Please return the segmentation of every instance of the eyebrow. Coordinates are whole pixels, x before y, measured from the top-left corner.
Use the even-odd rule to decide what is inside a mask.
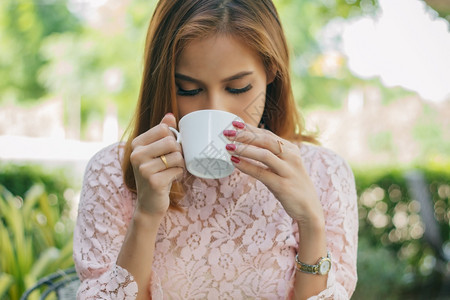
[[[244,77],[253,74],[253,72],[251,71],[243,71],[231,76],[224,79],[220,82],[227,82],[243,78]],[[178,73],[176,73],[175,76],[175,78],[186,81],[197,83],[201,83],[201,81],[196,79],[189,76]]]

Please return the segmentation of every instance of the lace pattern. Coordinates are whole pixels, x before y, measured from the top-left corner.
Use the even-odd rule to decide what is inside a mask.
[[[262,183],[236,169],[233,174],[223,179],[213,180],[200,179],[193,176],[184,179],[186,194],[181,203],[183,211],[168,211],[157,233],[150,291],[153,299],[284,299],[289,298],[295,275],[295,256],[298,245],[296,224],[286,213],[276,198]],[[137,284],[126,270],[115,264],[135,205],[135,195],[126,188],[123,181],[119,158],[123,154],[119,145],[115,144],[102,150],[92,158],[86,170],[74,239],[74,260],[82,283],[77,295],[83,299],[134,299],[137,293]],[[311,299],[349,299],[356,285],[356,256],[358,223],[356,197],[353,174],[348,165],[336,154],[321,147],[302,144],[299,150],[316,189],[325,212],[327,240],[333,260],[333,267],[328,276],[327,289]]]

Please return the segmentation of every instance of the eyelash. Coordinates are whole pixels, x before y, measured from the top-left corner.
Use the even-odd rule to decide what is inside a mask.
[[[177,94],[181,96],[195,96],[202,91],[202,89],[186,90],[184,90],[179,87],[178,88]],[[248,91],[252,88],[252,85],[250,84],[245,87],[240,89],[227,88],[226,90],[232,94],[240,94],[244,93]]]
[[[178,89],[177,94],[181,96],[194,96],[198,94],[201,90],[202,89],[188,90],[184,90],[178,87]]]
[[[248,91],[252,88],[252,85],[250,84],[245,87],[240,89],[237,89],[227,88],[227,92],[228,91],[233,94],[240,94],[244,93]]]

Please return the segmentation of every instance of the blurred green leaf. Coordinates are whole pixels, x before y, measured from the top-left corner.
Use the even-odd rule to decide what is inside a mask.
[[[48,1],[34,0],[25,1],[7,0],[2,0],[0,6],[0,42],[2,45],[2,49],[9,49],[6,51],[0,51],[0,77],[2,80],[0,83],[0,102],[24,102],[35,101],[44,96],[47,92],[44,86],[38,82],[37,74],[39,70],[47,61],[40,55],[39,50],[44,39],[51,34],[59,32],[77,32],[80,27],[79,21],[74,15],[70,13],[67,7],[67,0]]]
[[[23,292],[37,282],[40,278],[53,272],[60,268],[67,268],[73,265],[72,254],[72,237],[73,223],[64,217],[66,210],[59,211],[56,201],[52,204],[43,185],[39,183],[32,186],[25,194],[25,199],[13,195],[0,184],[0,274],[7,274],[13,280],[6,282],[5,276],[1,278],[5,281],[0,282],[5,286],[7,299],[18,299]],[[66,229],[63,235],[55,231],[55,225],[58,221]]]
[[[396,299],[434,299],[445,284],[444,275],[436,268],[427,269],[426,263],[428,258],[439,260],[439,256],[427,242],[424,235],[424,225],[421,220],[420,203],[409,194],[405,177],[405,173],[412,169],[418,170],[424,174],[431,198],[440,235],[444,245],[450,243],[450,229],[449,225],[450,209],[450,165],[443,163],[431,162],[426,165],[396,167],[382,166],[375,168],[354,168],[357,192],[358,196],[359,220],[358,284],[354,299],[375,299],[379,298]],[[422,291],[428,291],[426,296]]]
[[[53,268],[60,255],[60,250],[51,246],[50,248],[45,249],[35,261],[32,267],[26,276],[25,280],[30,286],[49,272],[48,270]]]
[[[0,272],[0,299],[5,299],[6,297],[6,295],[10,287],[14,282],[14,280],[13,276],[10,275],[5,273]]]

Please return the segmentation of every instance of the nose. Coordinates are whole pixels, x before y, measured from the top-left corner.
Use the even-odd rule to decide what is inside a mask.
[[[204,109],[210,109],[217,110],[228,111],[228,108],[226,104],[227,102],[224,96],[219,93],[209,93],[205,104],[206,108]]]

